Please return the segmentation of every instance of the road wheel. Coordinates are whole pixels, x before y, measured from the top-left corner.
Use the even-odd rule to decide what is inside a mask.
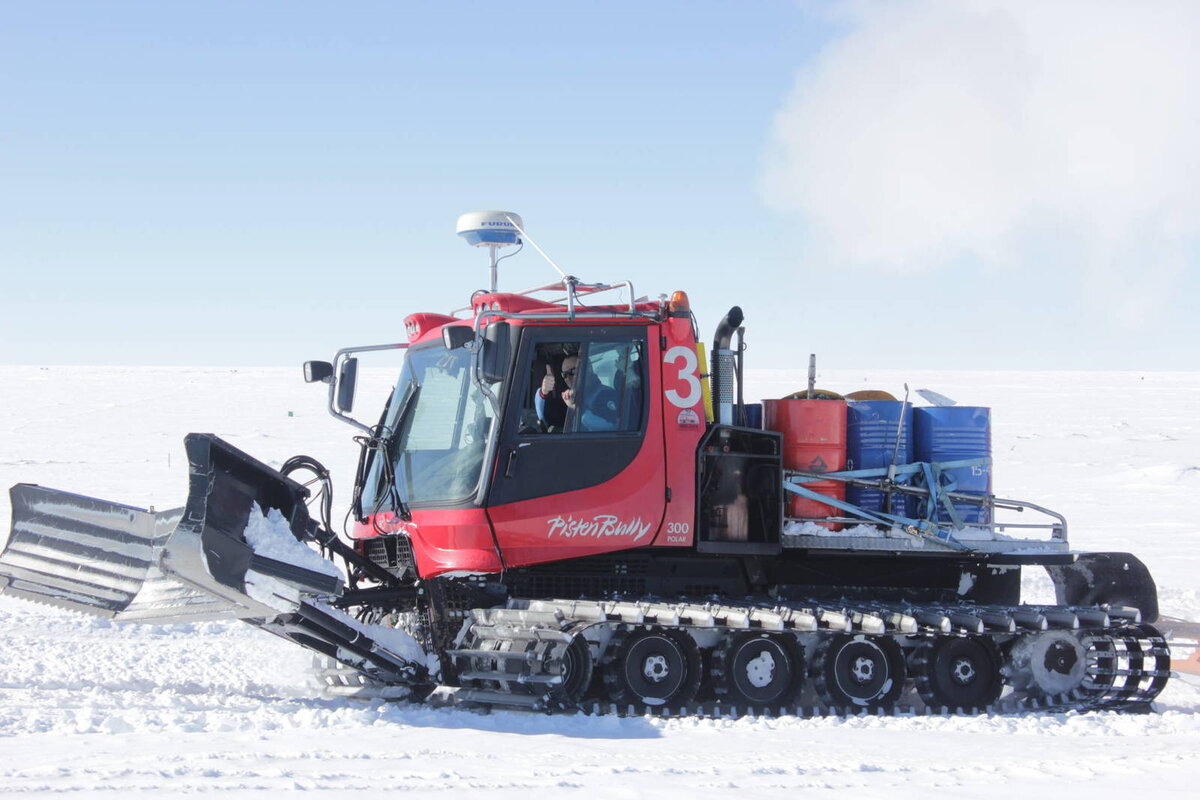
[[[629,632],[618,645],[612,656],[606,660],[605,682],[609,698],[617,704],[638,703],[653,706],[679,706],[692,702],[699,688],[701,676],[699,647],[684,631],[656,627]]]
[[[981,637],[938,637],[921,649],[913,663],[916,687],[927,706],[970,709],[986,708],[997,700],[1003,688],[999,655],[991,641]]]
[[[787,704],[794,698],[802,679],[801,652],[793,637],[781,636],[765,633],[742,633],[729,636],[714,651],[710,673],[712,677],[714,691],[720,700],[740,705],[757,706]]]
[[[833,635],[818,646],[814,659],[814,685],[819,695],[828,706],[839,709],[873,708],[886,708],[893,705],[903,690],[906,676],[903,652],[898,643],[888,636],[858,635]]]

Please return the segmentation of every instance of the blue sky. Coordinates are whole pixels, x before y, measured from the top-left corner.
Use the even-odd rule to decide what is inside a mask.
[[[1121,6],[1057,4],[1040,16],[1003,3],[584,2],[130,3],[6,2],[0,8],[0,363],[290,365],[346,345],[401,340],[407,312],[449,310],[486,282],[485,257],[453,236],[459,213],[495,207],[519,212],[538,243],[569,271],[587,280],[632,280],[641,294],[689,290],[706,338],[733,302],[746,309],[750,366],[803,368],[811,351],[828,367],[886,367],[1199,369],[1197,189],[1193,131],[1200,137],[1194,47],[1163,45],[1163,32],[1200,30],[1189,4],[1161,3],[1131,27]],[[502,267],[501,288],[525,288],[555,277],[530,248]],[[1119,81],[1094,66],[1108,45],[1130,56]]]

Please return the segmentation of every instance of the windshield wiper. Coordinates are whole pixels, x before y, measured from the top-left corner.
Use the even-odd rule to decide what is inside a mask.
[[[410,383],[399,410],[393,430],[383,440],[384,467],[382,479],[385,480],[388,488],[387,493],[391,495],[397,514],[405,521],[411,520],[411,513],[405,501],[400,495],[395,476],[394,465],[389,452],[393,443],[403,445],[403,439],[407,437],[400,434],[406,431],[406,423],[410,412],[414,406],[422,388],[414,378]],[[410,469],[405,469],[406,478],[411,482]],[[376,512],[382,501],[382,495],[377,505]]]
[[[352,510],[356,519],[363,521],[379,513],[387,499],[391,499],[396,513],[405,521],[411,520],[411,514],[406,504],[400,496],[395,481],[394,466],[390,452],[421,387],[412,380],[408,385],[393,426],[389,427],[382,423],[371,429],[369,436],[354,437],[362,449],[359,461],[352,504]],[[374,459],[379,459],[380,468],[376,484],[375,501],[369,513],[364,513],[362,507],[362,495],[370,472],[369,468]],[[368,460],[368,453],[373,453],[373,458]]]

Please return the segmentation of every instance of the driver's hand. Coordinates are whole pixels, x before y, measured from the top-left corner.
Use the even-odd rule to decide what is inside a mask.
[[[551,366],[547,363],[546,368],[546,374],[543,378],[540,391],[543,397],[548,397],[553,393],[556,382]]]
[[[563,390],[562,397],[563,401],[569,408],[574,409],[575,407],[575,391],[572,389]]]

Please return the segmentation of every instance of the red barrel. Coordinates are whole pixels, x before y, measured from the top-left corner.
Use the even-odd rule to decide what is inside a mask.
[[[764,428],[783,433],[783,460],[785,469],[816,473],[839,471],[845,469],[846,457],[847,403],[838,400],[776,399],[763,401]],[[792,495],[787,516],[796,517],[816,517],[839,516],[844,512],[820,502]],[[803,484],[807,488],[838,500],[845,500],[845,483],[830,480]],[[843,526],[833,523],[819,523],[831,530],[838,530]]]

